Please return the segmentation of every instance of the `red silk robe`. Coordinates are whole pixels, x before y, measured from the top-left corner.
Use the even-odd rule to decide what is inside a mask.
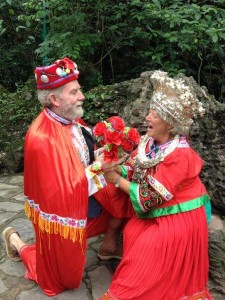
[[[72,125],[65,125],[50,117],[44,110],[32,124],[26,135],[25,144],[24,180],[25,208],[27,214],[34,226],[36,237],[36,246],[28,246],[21,253],[22,260],[28,270],[26,276],[29,279],[35,280],[49,297],[61,292],[66,289],[79,287],[82,277],[85,262],[87,209],[88,205],[88,185],[84,168],[80,161],[78,154],[72,142],[70,131]],[[36,247],[36,251],[32,250]]]

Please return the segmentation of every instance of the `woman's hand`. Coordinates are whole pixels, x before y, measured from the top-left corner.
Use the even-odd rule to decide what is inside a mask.
[[[113,171],[109,171],[111,172],[106,172],[104,173],[104,177],[107,183],[111,183],[115,184],[117,179],[118,179],[118,175],[119,176],[117,172]]]
[[[107,183],[111,183],[115,185],[116,183],[119,185],[115,186],[119,188],[129,195],[130,191],[130,182],[127,180],[121,177],[118,173],[114,171],[112,171],[104,173],[104,177]]]

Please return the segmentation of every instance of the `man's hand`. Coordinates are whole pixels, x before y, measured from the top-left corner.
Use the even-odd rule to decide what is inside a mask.
[[[127,156],[125,156],[121,158],[117,161],[108,162],[110,163],[104,161],[104,155],[102,152],[102,154],[97,157],[96,156],[96,161],[97,161],[101,162],[102,168],[104,173],[109,171],[113,171],[115,167],[121,164],[126,160]]]

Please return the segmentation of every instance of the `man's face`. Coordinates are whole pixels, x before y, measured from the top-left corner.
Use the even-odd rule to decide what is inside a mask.
[[[57,96],[59,103],[58,111],[60,116],[68,120],[72,121],[83,116],[83,110],[82,106],[85,99],[84,95],[83,94],[80,89],[80,86],[77,80],[68,83],[64,85],[61,93]]]

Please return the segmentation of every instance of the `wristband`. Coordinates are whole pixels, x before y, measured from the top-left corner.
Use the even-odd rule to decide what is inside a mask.
[[[115,184],[115,188],[116,186],[118,189],[120,181],[121,177],[120,175],[119,175],[116,180]]]
[[[101,162],[97,161],[98,162],[94,162],[91,166],[90,164],[90,169],[89,169],[91,172],[96,174],[99,175],[104,173]]]

